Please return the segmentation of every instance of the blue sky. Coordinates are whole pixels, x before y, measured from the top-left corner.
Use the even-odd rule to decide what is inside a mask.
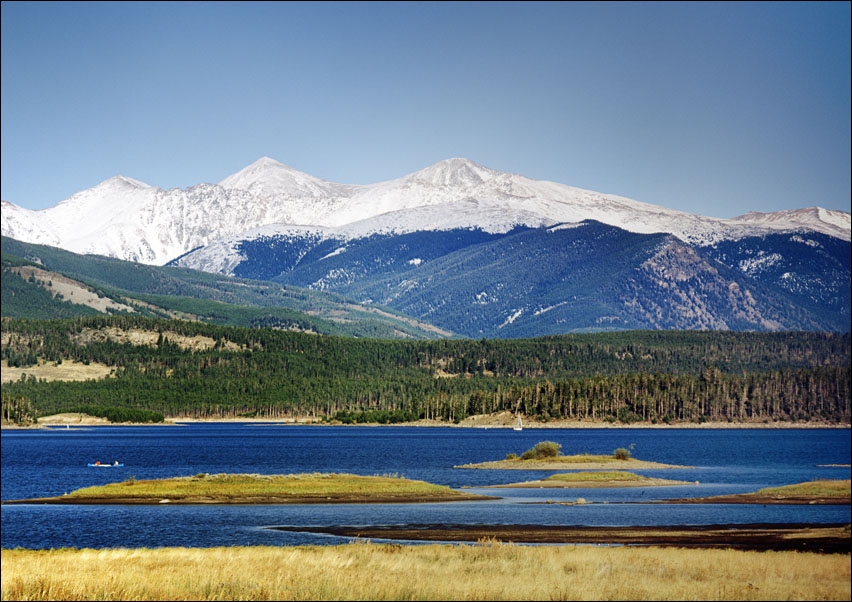
[[[166,189],[219,181],[265,155],[328,181],[363,184],[398,178],[449,157],[465,157],[491,168],[716,217],[815,206],[850,212],[850,2],[758,3],[360,2],[189,2],[2,2],[1,198],[34,210],[48,207],[117,174]]]

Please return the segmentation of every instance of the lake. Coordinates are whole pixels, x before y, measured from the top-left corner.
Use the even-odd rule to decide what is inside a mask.
[[[761,488],[821,479],[850,479],[850,433],[848,429],[650,429],[644,428],[526,429],[519,432],[506,428],[303,426],[262,423],[186,423],[179,426],[108,426],[2,431],[2,500],[55,496],[83,487],[127,480],[223,473],[285,474],[318,472],[400,476],[501,497],[494,501],[421,504],[339,505],[177,506],[2,505],[2,547],[53,548],[338,544],[349,542],[349,538],[272,530],[271,526],[388,525],[418,523],[576,525],[600,526],[777,523],[850,523],[850,506],[650,504],[646,501],[750,492]],[[635,470],[639,474],[691,482],[686,486],[610,489],[477,489],[483,486],[539,479],[556,471],[457,469],[456,465],[502,459],[509,453],[519,454],[545,440],[561,444],[563,454],[611,454],[617,447],[629,448],[636,459],[688,466],[681,469]],[[123,462],[123,468],[89,468],[88,462]],[[583,497],[589,504],[568,506],[544,502],[572,501]]]

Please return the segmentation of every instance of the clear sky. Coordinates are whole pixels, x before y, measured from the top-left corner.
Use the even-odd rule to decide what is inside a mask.
[[[850,212],[850,2],[637,2],[341,2],[3,2],[2,7],[2,153],[2,199],[34,210],[49,207],[114,175],[124,175],[164,189],[219,181],[264,156],[326,180],[363,185],[398,178],[450,157],[466,157],[487,167],[715,217],[815,206]]]

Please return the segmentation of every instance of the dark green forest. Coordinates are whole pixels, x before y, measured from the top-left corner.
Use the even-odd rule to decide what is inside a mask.
[[[343,422],[395,422],[435,418],[455,424],[469,416],[508,411],[542,422],[561,419],[626,423],[661,423],[811,421],[848,424],[850,417],[850,334],[802,332],[762,333],[703,331],[644,331],[564,335],[531,339],[485,340],[393,340],[327,336],[264,328],[249,328],[129,316],[96,316],[58,320],[2,319],[2,357],[10,366],[27,367],[39,361],[97,363],[112,367],[112,375],[104,379],[73,382],[50,382],[30,376],[2,384],[3,420],[21,420],[63,412],[84,412],[154,422],[166,417],[251,417],[275,419],[306,416]],[[156,344],[131,344],[105,334],[135,330],[156,333]],[[205,349],[187,347],[185,337],[204,337],[216,343]]]

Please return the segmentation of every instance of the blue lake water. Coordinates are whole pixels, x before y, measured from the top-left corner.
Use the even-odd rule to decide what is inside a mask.
[[[430,504],[203,506],[111,506],[23,504],[2,506],[2,547],[55,548],[334,544],[345,543],[349,538],[271,530],[270,526],[387,525],[419,523],[578,525],[680,525],[769,523],[850,523],[850,506],[645,504],[651,500],[749,492],[765,487],[822,479],[850,479],[850,433],[848,429],[529,429],[519,432],[504,428],[346,427],[281,425],[258,423],[196,423],[174,426],[62,428],[2,431],[2,500],[62,495],[80,487],[126,480],[223,473],[287,474],[308,472],[395,475],[501,497],[496,501]],[[637,459],[688,466],[682,469],[636,470],[638,474],[688,481],[689,486],[610,489],[478,489],[483,486],[538,479],[555,471],[481,470],[452,468],[461,464],[503,459],[509,452],[519,454],[544,440],[560,443],[563,454],[611,454],[617,447],[629,448]],[[123,462],[123,468],[89,468],[88,462]],[[589,504],[569,506],[542,502],[573,501],[583,497]]]

